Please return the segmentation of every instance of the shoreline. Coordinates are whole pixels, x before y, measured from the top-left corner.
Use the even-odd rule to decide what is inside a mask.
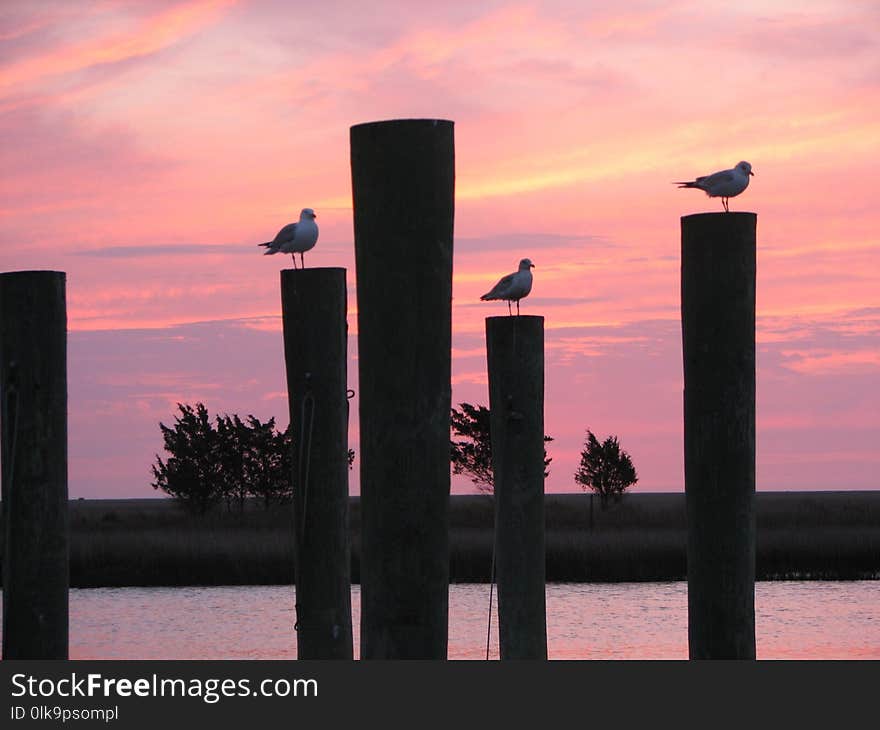
[[[184,513],[172,499],[155,498],[126,500],[71,500],[70,586],[74,588],[138,586],[231,585],[286,585],[293,583],[292,505],[275,505],[267,511],[259,503],[248,503],[243,514],[221,508],[199,518]],[[546,582],[614,582],[686,580],[686,522],[684,493],[632,493],[603,510],[597,498],[585,493],[545,494]],[[827,491],[819,492],[758,492],[756,496],[757,540],[756,580],[859,580],[880,578],[880,491]],[[493,497],[486,495],[453,495],[450,499],[450,583],[489,582],[494,516]],[[360,497],[352,497],[350,512],[352,551],[352,583],[359,582],[360,528]]]

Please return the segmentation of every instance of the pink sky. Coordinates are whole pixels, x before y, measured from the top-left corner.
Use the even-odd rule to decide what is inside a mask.
[[[68,272],[70,492],[73,497],[152,497],[149,467],[161,445],[158,421],[172,422],[176,402],[205,402],[210,410],[286,421],[278,272],[290,259],[261,257],[255,243],[269,239],[303,207],[315,207],[322,234],[306,265],[348,267],[350,327],[357,332],[348,134],[352,123],[404,117],[437,117],[455,120],[457,188],[453,324],[453,402],[487,403],[483,318],[506,312],[506,305],[477,299],[524,255],[535,261],[535,285],[522,311],[546,316],[546,431],[554,438],[548,491],[571,491],[585,429],[618,436],[639,469],[639,490],[683,489],[679,301],[679,216],[722,207],[719,202],[669,184],[749,160],[757,175],[731,208],[758,212],[758,489],[876,489],[880,463],[880,258],[876,171],[880,160],[880,6],[852,1],[631,2],[621,11],[604,2],[522,2],[373,3],[204,0],[67,3],[6,0],[0,11],[0,271],[51,269]],[[350,385],[357,389],[356,339],[351,339]],[[455,479],[454,492],[469,491],[469,481]],[[357,418],[352,414],[352,446],[357,449]]]

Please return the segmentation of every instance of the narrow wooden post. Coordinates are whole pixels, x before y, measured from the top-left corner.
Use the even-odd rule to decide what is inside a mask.
[[[539,316],[501,316],[486,318],[487,351],[496,518],[496,572],[498,588],[498,609],[501,659],[547,659],[545,582],[544,483],[544,318]]]
[[[688,621],[689,652],[691,659],[755,659],[754,597],[756,536],[755,517],[755,344],[756,218],[755,213],[701,213],[682,217],[681,280],[684,401],[685,482],[687,513]]]
[[[3,562],[3,659],[68,659],[68,543],[67,402],[65,272],[25,271],[0,274],[0,400],[2,411],[2,501],[5,535]]]
[[[362,591],[361,652],[362,659],[445,659],[447,655],[448,613],[448,540],[450,476],[451,316],[454,191],[454,153],[453,122],[441,120],[398,120],[357,125],[351,128],[351,156],[357,274],[362,528],[361,587]]]
[[[342,267],[281,271],[281,288],[288,398],[294,445],[293,471],[296,554],[296,605],[297,655],[299,659],[353,659],[350,564],[350,541],[348,522],[347,305],[346,272]]]

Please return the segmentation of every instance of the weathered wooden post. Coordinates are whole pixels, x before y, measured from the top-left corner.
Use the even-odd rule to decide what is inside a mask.
[[[296,546],[296,603],[297,656],[301,659],[353,659],[350,564],[350,541],[348,522],[347,304],[346,271],[342,267],[281,271],[281,288],[288,398],[294,445],[293,473]]]
[[[501,659],[547,659],[545,582],[544,483],[544,428],[543,417],[544,395],[544,318],[539,316],[499,316],[486,318],[487,351],[496,521],[496,572],[498,588],[498,609]]]
[[[447,658],[448,609],[448,537],[450,476],[451,312],[454,195],[454,141],[452,121],[414,119],[361,124],[351,127],[351,156],[357,277],[362,531],[361,588],[362,592],[361,659]]]
[[[756,214],[741,212],[696,214],[682,217],[681,283],[684,390],[685,485],[687,512],[688,623],[689,651],[691,659],[755,659],[754,594],[756,536],[755,511],[755,357]]]
[[[0,400],[2,407],[2,504],[5,529],[5,547],[3,557],[3,659],[68,659],[68,552],[67,381],[66,358],[67,337],[65,272],[25,271],[0,274]]]

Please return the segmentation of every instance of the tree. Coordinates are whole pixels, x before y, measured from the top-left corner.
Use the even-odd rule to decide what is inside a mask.
[[[461,411],[457,410],[453,407],[451,411],[451,427],[454,435],[464,437],[462,441],[451,441],[451,460],[454,474],[465,474],[469,476],[479,492],[492,493],[494,489],[490,429],[490,412],[488,408],[461,403]]]
[[[233,419],[228,416],[222,417],[217,415],[215,435],[217,442],[216,457],[218,461],[218,477],[221,481],[219,488],[228,508],[231,509],[233,503],[237,503],[239,512],[243,512],[244,504],[249,492],[248,485],[244,473],[244,442],[246,438],[244,431],[244,425],[237,416]]]
[[[483,406],[466,403],[460,403],[461,410],[451,409],[451,428],[454,436],[464,437],[462,441],[451,440],[451,460],[454,474],[467,474],[480,493],[492,494],[494,490],[490,423],[491,415],[490,409]],[[544,453],[544,473],[545,479],[549,474],[549,468],[552,458],[547,456],[546,447]],[[552,441],[551,437],[544,435],[544,443]]]
[[[579,467],[575,474],[575,479],[584,490],[590,489],[599,495],[602,507],[606,507],[609,497],[619,499],[625,490],[637,482],[638,478],[630,456],[626,451],[621,450],[617,436],[609,436],[605,441],[600,443],[594,434],[588,429]]]
[[[263,424],[250,415],[249,419],[252,429],[252,438],[249,445],[248,475],[252,495],[262,498],[264,507],[268,508],[273,502],[285,502],[292,499],[293,491],[292,471],[293,467],[293,445],[292,430],[289,426],[285,431],[276,431],[274,418]]]
[[[235,504],[241,513],[248,497],[260,498],[267,509],[272,502],[286,501],[292,497],[293,440],[291,427],[282,432],[276,430],[274,417],[264,423],[251,414],[244,421],[236,415],[217,416],[213,424],[203,403],[194,406],[177,403],[180,414],[171,428],[160,423],[165,449],[171,455],[165,462],[157,455],[152,470],[155,480],[151,486],[176,498],[188,509],[197,514],[202,514],[219,501],[224,499],[229,509]],[[353,461],[354,451],[350,449],[346,452],[350,469]]]
[[[165,450],[172,455],[165,462],[157,455],[157,463],[151,467],[155,480],[152,485],[176,498],[189,510],[201,515],[222,497],[221,469],[218,457],[219,445],[216,431],[212,427],[207,410],[201,402],[194,407],[177,403],[180,415],[175,417],[175,423],[172,428],[160,423]]]
[[[274,501],[283,501],[292,497],[290,451],[292,447],[289,429],[283,433],[275,431],[275,420],[271,417],[265,424],[251,414],[244,423],[237,415],[216,418],[219,443],[218,456],[221,468],[222,490],[227,503],[237,503],[239,511],[243,511],[245,500],[250,496],[261,497],[266,508]]]

